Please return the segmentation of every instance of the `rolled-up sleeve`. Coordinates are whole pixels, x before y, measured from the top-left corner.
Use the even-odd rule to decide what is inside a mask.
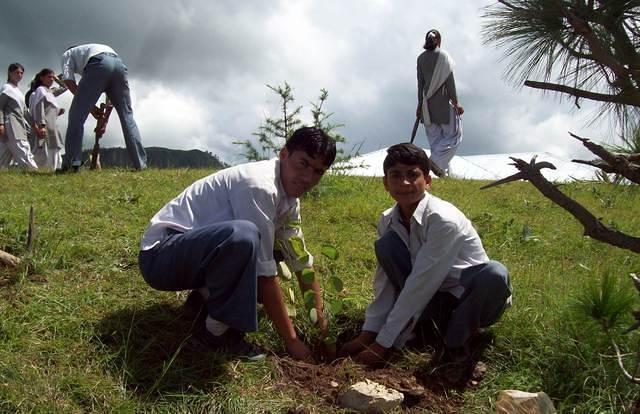
[[[426,241],[418,252],[411,272],[406,282],[376,339],[379,344],[385,347],[395,346],[399,347],[403,346],[407,336],[403,334],[411,331],[426,306],[441,286],[453,264],[464,242],[464,238],[461,234],[455,222],[443,221],[440,217],[430,216],[431,221],[427,227]]]
[[[75,66],[74,61],[69,50],[63,54],[62,59],[62,80],[70,80],[75,81]]]

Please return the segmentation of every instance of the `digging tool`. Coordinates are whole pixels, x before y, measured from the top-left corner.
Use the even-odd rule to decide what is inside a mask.
[[[414,123],[411,135],[410,143],[414,144],[413,143],[415,139],[420,122],[420,118],[416,116],[416,119]],[[430,163],[431,169],[435,175],[439,177],[443,177],[445,175],[441,168],[434,163],[432,162]]]
[[[95,142],[92,150],[91,159],[90,169],[95,169],[99,170],[101,169],[99,157],[100,153],[100,147],[99,142],[100,138],[105,134],[106,128],[113,106],[107,97],[105,102],[100,104],[99,111],[99,115],[96,126],[94,130],[95,134]]]

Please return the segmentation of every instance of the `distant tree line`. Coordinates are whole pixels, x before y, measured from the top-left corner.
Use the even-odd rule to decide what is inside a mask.
[[[147,147],[146,149],[148,166],[152,168],[206,168],[219,169],[226,168],[228,165],[220,160],[217,155],[208,152],[197,150],[183,150],[171,149],[160,147]],[[100,151],[100,162],[103,167],[115,167],[130,168],[131,164],[128,154],[125,148],[116,147],[114,148],[102,148]],[[83,159],[89,160],[90,150],[83,151]]]

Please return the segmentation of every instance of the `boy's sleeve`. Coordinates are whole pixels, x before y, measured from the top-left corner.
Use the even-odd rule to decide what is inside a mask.
[[[412,329],[423,311],[440,287],[448,274],[463,244],[464,238],[455,223],[443,220],[438,217],[432,217],[427,229],[426,242],[419,250],[412,270],[406,282],[376,339],[379,344],[388,348],[394,345],[399,347],[403,346],[406,338],[399,338],[408,328]]]
[[[378,264],[376,271],[373,284],[374,294],[374,298],[367,308],[365,314],[365,321],[363,325],[362,330],[373,332],[379,332],[385,324],[389,313],[393,307],[396,299],[395,290],[381,266]]]

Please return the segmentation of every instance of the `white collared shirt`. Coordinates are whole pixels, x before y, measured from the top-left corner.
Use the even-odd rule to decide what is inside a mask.
[[[84,69],[91,57],[95,56],[101,53],[110,53],[117,54],[110,46],[99,44],[85,44],[73,47],[65,51],[62,56],[62,80],[71,80],[75,81],[75,74],[82,75]]]
[[[170,228],[181,233],[223,221],[244,219],[254,223],[260,232],[260,245],[257,262],[257,271],[259,276],[272,276],[277,274],[276,263],[273,256],[274,244],[284,254],[286,263],[292,271],[298,271],[311,266],[314,260],[306,248],[300,224],[300,206],[299,199],[286,195],[280,179],[280,162],[277,158],[271,160],[248,163],[228,168],[198,180],[185,189],[182,193],[165,205],[151,220],[143,236],[141,243],[141,250],[149,250],[159,243],[167,236]]]
[[[401,292],[397,296],[394,288],[382,268],[378,265],[374,280],[374,299],[366,310],[363,330],[378,332],[376,342],[385,347],[402,347],[409,338],[417,321],[425,308],[437,291],[448,292],[459,298],[465,292],[460,282],[461,272],[466,268],[489,261],[478,235],[471,223],[461,211],[451,204],[426,192],[424,197],[419,203],[411,219],[410,232],[403,226],[399,209],[397,205],[383,213],[378,225],[378,235],[381,236],[388,231],[396,232],[408,248],[411,257],[412,269]]]

